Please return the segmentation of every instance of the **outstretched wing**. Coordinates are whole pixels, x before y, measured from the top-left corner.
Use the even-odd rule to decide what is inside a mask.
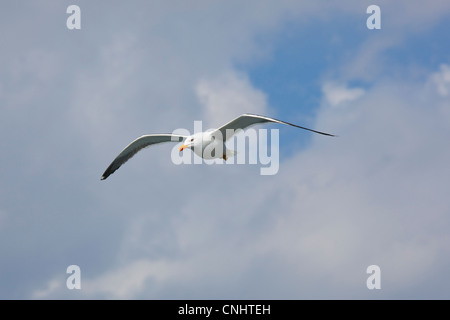
[[[234,133],[238,128],[243,130],[247,127],[258,124],[268,123],[270,122],[284,124],[296,127],[302,129],[310,131],[316,133],[329,136],[335,136],[328,133],[318,131],[304,127],[300,126],[287,122],[272,118],[264,116],[252,114],[243,114],[236,118],[216,130],[221,131],[224,142],[225,141],[232,137]],[[227,134],[227,130],[231,130],[232,134]]]
[[[100,180],[105,180],[108,176],[115,172],[118,168],[132,157],[139,151],[144,148],[154,144],[173,141],[174,142],[181,142],[187,137],[185,136],[169,134],[153,134],[151,135],[145,135],[138,138],[129,144],[114,160],[105,171],[102,176]]]

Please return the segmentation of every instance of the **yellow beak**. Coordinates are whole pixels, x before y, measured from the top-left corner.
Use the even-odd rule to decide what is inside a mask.
[[[188,146],[184,144],[183,145],[179,147],[179,151],[181,152],[182,151],[186,148],[188,148]]]

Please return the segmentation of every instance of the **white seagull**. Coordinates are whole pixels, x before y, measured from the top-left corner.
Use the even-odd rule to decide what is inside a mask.
[[[176,135],[172,134],[156,134],[144,135],[131,142],[112,162],[102,175],[101,180],[105,180],[122,165],[142,149],[151,145],[164,142],[179,142],[183,141],[183,145],[179,149],[180,152],[189,147],[199,156],[206,159],[221,158],[226,161],[229,156],[234,156],[236,152],[225,147],[225,142],[235,134],[237,129],[244,129],[253,125],[272,122],[289,125],[316,133],[329,136],[336,136],[331,134],[314,130],[276,119],[264,116],[252,114],[243,114],[215,130],[197,133],[189,136]],[[203,152],[206,147],[215,148],[213,144],[217,145],[222,144],[223,154],[218,154],[213,156],[210,154],[207,155]]]

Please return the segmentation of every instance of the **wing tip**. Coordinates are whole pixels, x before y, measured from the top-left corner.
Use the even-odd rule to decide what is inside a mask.
[[[100,181],[101,180],[104,180],[108,178],[112,173],[113,172],[108,172],[108,170],[106,170],[101,177]]]

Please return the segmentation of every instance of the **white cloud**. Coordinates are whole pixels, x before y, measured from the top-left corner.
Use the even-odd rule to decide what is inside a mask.
[[[347,88],[346,86],[328,82],[323,85],[322,90],[328,103],[333,106],[337,106],[344,102],[349,102],[359,98],[364,94],[364,89],[360,88]]]
[[[265,94],[259,90],[253,88],[246,75],[238,72],[229,71],[212,80],[201,79],[196,87],[196,92],[199,99],[204,107],[206,120],[214,126],[219,126],[229,121],[235,117],[243,113],[247,113],[266,114],[268,109]]]
[[[445,64],[442,64],[439,71],[431,75],[430,79],[434,84],[436,87],[437,91],[440,95],[445,97],[446,96],[450,94],[450,66]]]
[[[113,269],[95,279],[87,279],[84,284],[83,293],[85,295],[93,297],[98,296],[105,296],[112,299],[130,299],[141,293],[144,288],[146,283],[149,279],[157,282],[166,281],[172,272],[171,271],[170,266],[163,262],[154,262],[144,259],[132,261],[125,266]]]
[[[71,298],[75,297],[82,298],[88,298],[105,297],[109,299],[130,299],[140,293],[149,279],[157,281],[167,280],[167,276],[170,272],[168,266],[162,262],[154,262],[143,259],[133,261],[128,261],[126,266],[115,266],[110,270],[94,278],[89,278],[85,273],[85,269],[81,267],[81,275],[80,280],[81,288],[69,290],[66,286],[66,281],[63,277],[57,276],[51,279],[47,284],[45,289],[38,289],[33,292],[31,297],[33,299]]]
[[[345,282],[355,277],[346,270],[348,265],[378,263],[382,268],[386,286],[406,296],[406,288],[429,280],[435,266],[440,264],[449,265],[450,261],[438,252],[448,254],[449,238],[445,233],[450,224],[445,217],[450,209],[450,203],[444,193],[446,182],[450,178],[447,164],[450,160],[450,152],[446,146],[450,137],[450,131],[440,105],[441,99],[436,93],[432,93],[421,83],[401,81],[380,81],[357,100],[346,102],[346,108],[331,108],[327,106],[333,102],[326,94],[323,107],[318,118],[320,125],[338,134],[339,138],[326,140],[317,136],[313,148],[282,165],[279,172],[289,172],[290,177],[283,177],[283,187],[292,191],[292,201],[287,210],[293,217],[282,226],[283,233],[292,235],[281,247],[287,247],[287,243],[299,243],[299,261],[305,261],[302,247],[310,245],[316,254],[324,259],[323,265],[338,267],[324,272],[336,276],[339,269]],[[421,296],[421,292],[413,292],[412,296]],[[298,216],[294,212],[304,212]]]
[[[38,289],[34,291],[31,295],[32,300],[33,299],[47,299],[50,297],[57,297],[56,293],[60,293],[64,289],[63,285],[65,284],[65,280],[61,277],[55,277],[54,279],[50,280],[47,284],[45,289]]]

